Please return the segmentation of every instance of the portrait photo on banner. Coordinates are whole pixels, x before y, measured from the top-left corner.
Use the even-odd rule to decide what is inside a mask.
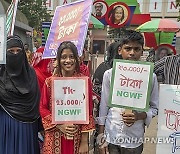
[[[98,0],[93,3],[92,11],[92,15],[98,19],[100,19],[104,18],[106,14],[108,9],[108,5],[105,1],[101,0]]]
[[[158,46],[155,48],[155,61],[157,61],[164,57],[174,55],[176,54],[176,50],[175,49],[172,45],[168,44],[162,44]]]
[[[117,3],[113,3],[108,9],[106,16],[106,21],[110,26],[115,28],[119,28],[125,25],[128,21],[130,17],[130,10],[128,6],[124,3],[120,2],[115,2]]]

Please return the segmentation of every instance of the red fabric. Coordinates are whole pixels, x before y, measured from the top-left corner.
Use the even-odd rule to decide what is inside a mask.
[[[86,76],[90,77],[90,74],[88,66],[86,65],[82,62],[80,65],[80,73],[81,73]]]
[[[78,154],[80,142],[81,135],[81,131],[85,131],[89,130],[94,129],[94,123],[92,115],[93,106],[92,99],[92,87],[90,79],[89,80],[88,85],[89,83],[89,115],[90,117],[89,122],[90,120],[89,124],[83,125],[78,125],[79,127],[78,131],[75,135],[74,140],[66,140],[64,137],[63,133],[57,128],[55,124],[52,124],[52,100],[51,95],[52,81],[52,77],[50,77],[46,79],[46,80],[42,90],[40,104],[40,113],[42,118],[42,122],[45,130],[45,138],[44,142],[43,147],[44,154],[51,154],[57,152],[55,153],[62,154]],[[80,74],[76,75],[74,76],[83,76]],[[68,149],[68,153],[67,151]]]
[[[132,20],[131,21],[131,25],[140,25],[148,21],[152,21],[151,20],[150,14],[133,14]]]
[[[42,55],[44,51],[44,47],[40,47],[40,49],[39,47],[35,53],[34,53],[32,62],[32,66],[33,66],[37,76],[40,89],[40,91],[42,90],[44,83],[45,79],[51,76],[52,74],[51,75],[50,65],[49,67],[51,60],[49,59],[42,59]]]
[[[66,140],[63,135],[61,138],[61,154],[74,154],[74,147],[73,149],[74,145],[74,140]]]

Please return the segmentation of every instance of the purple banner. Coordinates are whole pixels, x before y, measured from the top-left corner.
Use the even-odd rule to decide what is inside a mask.
[[[76,46],[78,50],[78,56],[82,55],[82,51],[84,46],[84,42],[87,34],[88,25],[89,23],[89,19],[91,14],[92,0],[80,0],[82,1],[77,1],[73,3],[62,6],[57,7],[53,18],[52,23],[50,30],[45,47],[45,50],[43,54],[43,59],[54,58],[56,57],[58,46],[64,41],[69,41],[73,42]]]

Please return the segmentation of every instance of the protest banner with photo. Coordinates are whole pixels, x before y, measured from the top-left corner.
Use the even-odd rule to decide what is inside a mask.
[[[151,90],[152,81],[153,69],[153,64],[149,62],[135,61],[123,60],[119,60],[115,59],[113,65],[110,93],[109,102],[109,106],[112,107],[119,107],[121,108],[132,109],[140,111],[147,111],[149,107],[149,103]]]
[[[97,0],[93,2],[92,15],[98,19],[100,19],[104,18],[107,12],[108,8],[108,4],[103,0]]]
[[[88,77],[75,77],[77,78],[69,77],[54,77],[52,83],[53,86],[52,91],[52,123],[57,124],[63,124],[67,123],[74,124],[88,124],[89,122],[89,105],[88,100],[89,102],[88,89]]]
[[[117,2],[115,3],[114,3],[109,7],[107,12],[106,17],[105,16],[107,22],[111,27],[118,28],[122,27],[126,25],[130,19],[131,14],[132,16],[129,6],[125,3],[121,2]],[[119,11],[121,15],[120,16],[116,16],[117,12],[119,13]]]
[[[0,40],[0,64],[5,64],[6,62],[6,33],[5,26],[6,22],[5,15],[0,15],[0,37],[1,35]]]
[[[156,150],[156,154],[179,154],[180,152],[180,86],[178,85],[173,85],[161,84],[160,87],[160,93],[159,98],[160,96],[159,104],[158,123],[158,127],[157,138],[163,138],[157,143]]]
[[[92,0],[80,0],[82,1],[77,1],[66,5],[60,6],[57,7],[53,18],[50,30],[45,47],[45,49],[43,55],[43,59],[51,58],[55,58],[57,53],[57,50],[60,44],[64,41],[69,41],[73,42],[76,46],[78,50],[78,55],[81,56],[82,54],[83,49],[88,27],[89,19],[91,14]]]

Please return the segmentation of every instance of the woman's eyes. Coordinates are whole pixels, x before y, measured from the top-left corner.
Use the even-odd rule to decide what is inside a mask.
[[[67,58],[71,59],[75,59],[76,58],[72,55],[68,56],[63,56],[60,58],[64,59],[68,59]]]

